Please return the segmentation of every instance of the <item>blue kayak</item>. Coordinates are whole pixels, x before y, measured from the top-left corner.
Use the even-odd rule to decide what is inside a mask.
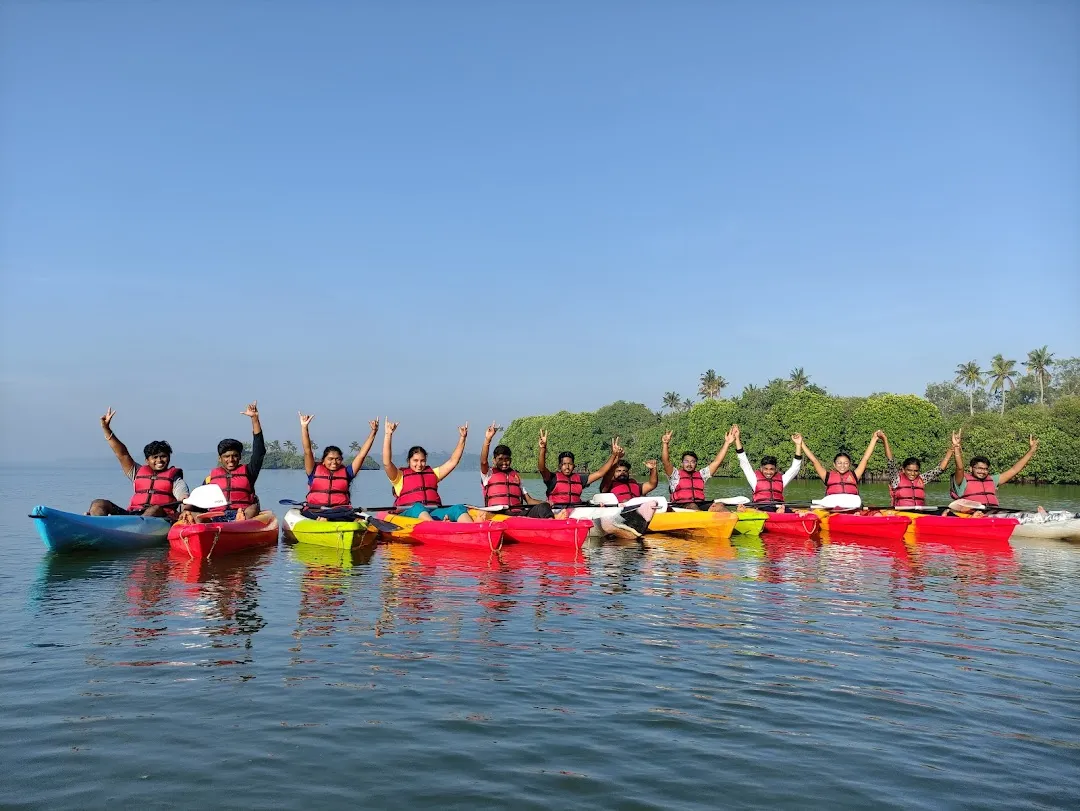
[[[29,517],[33,519],[38,532],[48,549],[54,552],[112,550],[126,550],[165,544],[171,523],[163,518],[132,515],[116,516],[92,516],[70,513],[39,505],[34,507]]]

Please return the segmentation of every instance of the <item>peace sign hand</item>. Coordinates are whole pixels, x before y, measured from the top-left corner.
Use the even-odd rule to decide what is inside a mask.
[[[624,450],[619,443],[619,437],[615,436],[611,441],[611,447],[613,455],[620,457],[624,454]]]
[[[952,443],[954,447],[961,445],[961,441],[962,429],[952,433]]]
[[[116,413],[111,407],[108,407],[106,412],[100,419],[101,427],[106,430],[110,430],[110,423]]]
[[[665,445],[670,443],[673,437],[673,431],[669,430],[670,431],[665,432],[662,437],[662,441]]]
[[[546,449],[548,441],[547,434],[546,430],[541,429],[539,433],[539,439],[538,444],[541,449]]]
[[[1039,444],[1039,440],[1032,435],[1029,435],[1029,446],[1031,453],[1037,450]]]

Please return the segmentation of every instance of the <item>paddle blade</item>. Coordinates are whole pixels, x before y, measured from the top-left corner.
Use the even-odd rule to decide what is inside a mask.
[[[750,503],[751,499],[743,495],[734,497],[715,499],[713,503],[718,503],[730,506],[744,505]]]
[[[213,484],[199,486],[193,489],[188,497],[181,502],[186,505],[206,510],[229,506],[220,486]]]
[[[376,518],[367,513],[360,512],[357,516],[365,521],[368,525],[381,532],[386,533],[392,533],[401,531],[405,528],[391,522]]]
[[[984,511],[988,509],[986,505],[969,499],[958,499],[953,501],[948,505],[948,509],[952,511],[961,513],[979,511]]]
[[[826,496],[819,500],[814,500],[810,503],[815,507],[820,507],[828,509],[840,509],[847,510],[860,508],[862,504],[860,496],[855,494],[840,493]]]
[[[617,496],[612,493],[596,493],[590,500],[590,504],[597,506],[619,506],[619,502]]]

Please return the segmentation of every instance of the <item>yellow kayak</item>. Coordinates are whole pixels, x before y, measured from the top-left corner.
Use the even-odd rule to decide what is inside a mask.
[[[356,546],[374,543],[379,534],[362,521],[318,521],[306,518],[296,508],[287,512],[283,520],[284,534],[286,539],[301,543],[311,544],[338,549],[349,549]]]
[[[747,509],[736,512],[737,522],[734,529],[735,534],[748,535],[761,534],[766,518],[768,514],[763,511],[751,509]]]
[[[730,537],[738,520],[737,514],[733,512],[715,512],[691,510],[675,510],[652,515],[647,531],[667,534],[676,533],[684,533],[714,539],[725,539]]]

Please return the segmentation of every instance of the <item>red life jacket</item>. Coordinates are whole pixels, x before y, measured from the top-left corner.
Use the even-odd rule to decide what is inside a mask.
[[[700,472],[696,470],[689,474],[684,470],[680,470],[677,485],[672,491],[671,502],[678,503],[698,502],[705,500],[705,481]]]
[[[133,479],[134,487],[134,492],[127,509],[131,512],[141,512],[150,506],[170,504],[176,501],[173,491],[174,482],[183,476],[183,471],[175,467],[170,467],[165,470],[158,472],[153,471],[148,465],[142,465],[137,470]],[[173,517],[177,515],[177,509],[175,505],[170,508],[165,508],[165,514]]]
[[[583,488],[581,481],[580,474],[573,474],[569,477],[557,471],[554,475],[554,485],[548,493],[548,500],[553,508],[559,508],[580,502]]]
[[[631,479],[625,482],[615,481],[607,491],[608,492],[615,495],[620,503],[625,502],[632,498],[636,498],[642,496],[642,485],[635,480]]]
[[[395,507],[405,507],[417,503],[433,506],[443,506],[438,491],[438,479],[432,467],[428,466],[418,473],[410,468],[402,470],[402,480],[401,489],[395,500]]]
[[[841,494],[849,493],[858,495],[859,491],[858,486],[858,481],[853,472],[849,470],[842,474],[834,470],[831,470],[826,473],[825,483],[826,487],[824,495]]]
[[[965,473],[966,484],[963,498],[968,499],[993,507],[999,506],[996,490],[996,486],[989,474],[985,480],[979,480],[969,473]]]
[[[913,481],[905,473],[901,472],[899,476],[899,482],[896,488],[890,487],[893,507],[902,507],[925,506],[925,483],[920,474]]]
[[[217,484],[221,489],[228,503],[228,507],[234,509],[243,508],[255,503],[257,499],[254,489],[254,485],[248,475],[248,470],[246,464],[242,464],[230,473],[219,466],[210,472],[208,484]]]
[[[777,472],[771,479],[765,477],[759,469],[756,473],[756,481],[754,491],[752,495],[752,503],[773,502],[783,503],[784,499],[784,488],[782,475]]]
[[[333,472],[320,463],[313,469],[313,477],[306,499],[307,505],[315,507],[333,507],[350,505],[350,488],[351,484],[345,466]]]
[[[524,492],[522,487],[520,475],[516,470],[511,469],[507,471],[492,470],[487,482],[483,487],[484,502],[485,506],[498,505],[519,506],[524,503]]]

